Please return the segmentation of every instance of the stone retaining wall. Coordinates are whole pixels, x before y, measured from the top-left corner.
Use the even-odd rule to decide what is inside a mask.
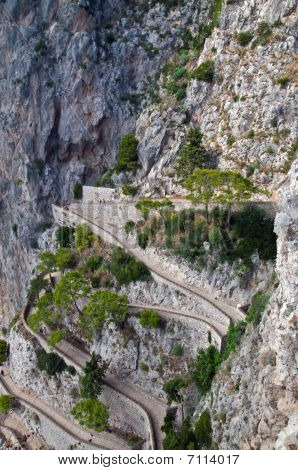
[[[116,193],[115,189],[111,188],[101,187],[83,186],[83,203],[96,203],[112,201],[115,199]]]

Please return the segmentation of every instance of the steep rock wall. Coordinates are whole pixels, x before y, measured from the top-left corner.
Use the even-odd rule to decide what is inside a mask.
[[[282,208],[276,219],[275,228],[278,238],[277,270],[279,285],[271,297],[260,324],[256,329],[248,331],[237,351],[223,364],[206,399],[200,402],[197,415],[207,407],[211,410],[214,441],[220,449],[238,448],[243,449],[297,449],[298,419],[297,396],[298,388],[298,357],[297,353],[298,325],[297,253],[298,187],[298,163],[294,162],[286,184],[281,190]]]

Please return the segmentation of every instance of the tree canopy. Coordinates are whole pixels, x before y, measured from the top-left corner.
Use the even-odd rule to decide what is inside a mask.
[[[80,424],[96,431],[101,432],[105,430],[108,422],[109,415],[107,406],[101,402],[97,400],[92,398],[88,398],[79,402],[72,408],[71,413],[74,417]]]
[[[67,248],[62,247],[57,249],[55,256],[56,264],[58,269],[63,272],[67,269],[73,268],[75,265],[75,256],[74,252]]]
[[[74,306],[77,310],[80,315],[82,313],[78,306],[77,301],[81,298],[87,295],[90,291],[91,287],[89,281],[82,276],[82,274],[77,271],[72,271],[67,273],[60,279],[55,288],[54,293],[54,301],[57,307],[64,309],[67,313]]]
[[[45,273],[49,273],[55,270],[56,266],[56,258],[54,254],[48,251],[47,251],[40,253],[38,256],[40,263],[36,266],[37,271]]]
[[[103,383],[103,379],[107,370],[109,363],[105,361],[98,355],[93,352],[90,361],[86,363],[83,370],[84,375],[80,377],[79,381],[80,383],[80,393],[83,398],[97,398],[101,394],[102,390]]]
[[[127,296],[122,296],[112,291],[106,290],[97,290],[91,294],[88,302],[83,309],[83,314],[80,320],[80,328],[84,335],[88,337],[92,337],[92,330],[103,328],[107,322],[121,323],[125,321],[128,311],[128,301]]]
[[[211,202],[214,203],[226,204],[229,210],[228,219],[228,225],[230,218],[230,209],[233,204],[247,201],[255,194],[260,193],[265,194],[267,192],[257,187],[248,179],[244,177],[239,173],[234,171],[222,171],[215,169],[202,170],[198,169],[189,175],[184,183],[185,188],[191,192],[187,197],[194,202],[205,204],[207,222],[208,220],[208,207]]]

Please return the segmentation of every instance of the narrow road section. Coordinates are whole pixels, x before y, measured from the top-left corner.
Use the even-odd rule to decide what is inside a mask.
[[[78,442],[86,444],[91,447],[102,449],[116,450],[123,449],[130,449],[127,442],[115,435],[106,432],[98,433],[92,431],[93,437],[91,433],[78,425],[72,422],[63,415],[60,410],[55,409],[44,402],[30,392],[23,390],[14,383],[6,367],[2,366],[1,367],[5,375],[0,375],[0,380],[7,393],[17,398],[22,403],[29,406],[44,416],[65,432],[75,438]]]

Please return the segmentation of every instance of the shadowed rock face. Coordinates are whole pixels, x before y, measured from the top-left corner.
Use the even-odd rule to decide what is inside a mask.
[[[0,231],[0,261],[1,295],[0,318],[9,315],[24,303],[26,287],[34,264],[32,249],[38,243],[43,246],[47,238],[35,229],[38,223],[51,220],[51,202],[63,203],[71,198],[74,184],[78,181],[93,181],[107,168],[111,167],[115,161],[116,148],[122,134],[134,131],[135,121],[141,106],[146,104],[146,81],[167,60],[179,43],[179,35],[174,34],[173,19],[165,14],[163,7],[158,6],[152,10],[134,13],[125,0],[102,1],[90,0],[70,1],[47,1],[41,2],[18,0],[0,2],[1,23],[0,30],[1,57],[0,61],[1,79],[0,98],[0,154],[1,158],[0,173],[1,222]],[[192,1],[179,12],[182,28],[192,11]],[[153,26],[169,33],[162,42],[153,30]]]

